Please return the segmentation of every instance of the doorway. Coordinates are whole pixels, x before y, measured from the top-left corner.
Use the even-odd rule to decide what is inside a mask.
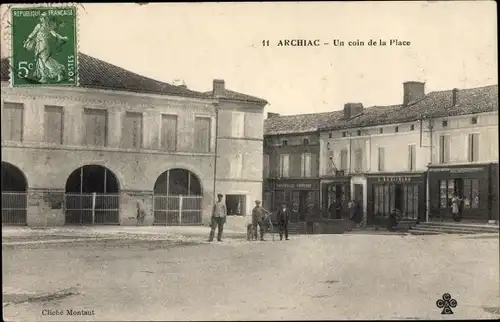
[[[361,184],[354,184],[354,188],[353,192],[354,194],[353,198],[356,203],[357,207],[356,221],[360,223],[363,219],[363,206],[364,202],[363,189],[363,185]]]

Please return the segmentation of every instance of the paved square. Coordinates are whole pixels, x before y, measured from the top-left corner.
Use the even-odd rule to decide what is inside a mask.
[[[72,243],[3,246],[4,319],[17,321],[142,320],[260,320],[307,319],[422,319],[499,318],[499,244],[498,235],[461,236],[457,235],[415,236],[353,234],[349,235],[319,235],[294,237],[289,241],[248,242],[232,236],[221,243],[208,244],[199,238],[200,244],[172,245],[168,242],[155,240],[79,241]],[[453,315],[442,315],[435,302],[448,292],[457,302]],[[68,316],[68,309],[74,314],[87,314]]]

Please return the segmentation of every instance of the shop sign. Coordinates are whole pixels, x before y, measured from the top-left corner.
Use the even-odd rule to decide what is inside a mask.
[[[412,178],[416,178],[417,177],[407,176],[384,176],[380,177],[377,177],[376,180],[378,182],[411,182],[412,180]]]
[[[313,184],[311,183],[276,183],[276,188],[279,189],[313,189]]]
[[[479,172],[484,171],[484,168],[481,168],[477,167],[475,168],[434,168],[428,169],[432,172],[439,172],[458,173],[462,173]]]

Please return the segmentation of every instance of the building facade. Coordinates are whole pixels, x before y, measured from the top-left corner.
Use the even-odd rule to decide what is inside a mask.
[[[215,80],[212,92],[204,93],[192,91],[182,86],[175,86],[143,77],[86,55],[79,54],[80,87],[48,87],[10,88],[8,81],[9,66],[7,60],[2,60],[2,223],[9,224],[45,225],[84,224],[103,224],[126,225],[136,224],[138,207],[146,210],[145,225],[179,225],[208,223],[216,191],[228,196],[234,194],[252,199],[262,194],[262,165],[258,162],[252,165],[251,171],[239,171],[249,159],[259,160],[262,153],[262,137],[264,100],[226,90],[223,81]],[[239,126],[239,120],[227,119],[229,111],[239,112],[252,127],[236,137],[226,134],[226,129]],[[228,174],[227,167],[233,169]]]
[[[498,193],[497,178],[498,158],[497,119],[498,113],[497,86],[489,86],[481,88],[424,93],[425,84],[418,82],[408,82],[403,84],[403,103],[399,105],[364,108],[361,103],[347,103],[342,118],[320,129],[320,170],[322,190],[321,203],[325,206],[339,199],[343,200],[345,209],[345,196],[356,201],[365,224],[371,225],[380,217],[385,218],[394,209],[398,209],[408,218],[424,221],[439,216],[450,217],[450,192],[462,194],[465,188],[463,219],[498,220],[493,214],[498,207]],[[483,202],[480,210],[465,209],[472,206],[470,201],[479,189],[488,201]]]

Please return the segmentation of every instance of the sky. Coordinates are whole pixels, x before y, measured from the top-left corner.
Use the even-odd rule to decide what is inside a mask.
[[[87,3],[79,11],[79,51],[148,77],[170,83],[181,78],[191,90],[211,91],[213,79],[224,79],[228,89],[263,98],[270,102],[265,111],[284,115],[326,112],[342,109],[345,102],[361,102],[365,106],[398,104],[402,102],[403,81],[425,81],[427,92],[457,88],[466,88],[498,84],[497,64],[496,5],[494,1],[414,2],[315,2],[235,3],[153,3],[145,5],[108,3],[104,4]],[[278,47],[278,41],[286,39],[318,40],[330,44],[317,47]],[[6,22],[6,6],[2,4],[2,57],[9,54],[7,37],[10,31]],[[410,46],[367,46],[369,39],[377,41],[395,39],[410,42]],[[348,46],[348,41],[365,41],[365,46]],[[343,40],[346,46],[332,46],[333,39]],[[263,47],[262,40],[269,40],[270,46]]]

